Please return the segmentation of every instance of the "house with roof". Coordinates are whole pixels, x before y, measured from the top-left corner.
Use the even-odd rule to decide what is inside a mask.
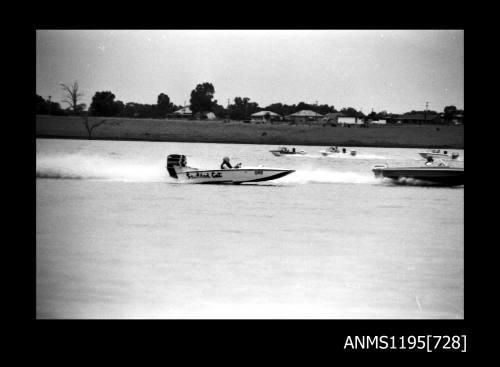
[[[416,113],[414,114],[410,114],[398,115],[393,119],[397,122],[395,123],[406,124],[423,124],[428,123],[430,124],[435,123],[439,123],[440,119],[438,114],[432,114]]]
[[[339,117],[338,118],[338,124],[345,125],[359,125],[364,124],[364,122],[363,118],[348,116],[341,116]]]
[[[340,112],[332,112],[334,113],[329,113],[325,115],[324,116],[322,119],[323,121],[335,124],[339,123],[338,122],[338,118],[341,117],[346,117],[346,115],[344,113]]]
[[[299,122],[316,121],[323,117],[323,115],[311,110],[302,110],[293,114],[286,116],[287,119],[292,121],[296,123]]]
[[[368,120],[369,125],[370,124],[379,125],[383,125],[387,124],[387,120],[385,119],[380,119],[378,120]]]
[[[259,111],[259,112],[252,114],[250,117],[252,121],[268,121],[268,119],[272,121],[281,120],[282,120],[282,116],[281,115],[271,111]]]
[[[200,114],[198,112],[197,116],[193,116],[193,112],[191,110],[189,106],[186,106],[172,113],[172,117],[183,118],[200,117],[205,118],[209,120],[214,120],[216,117],[214,113],[210,111],[205,111]]]

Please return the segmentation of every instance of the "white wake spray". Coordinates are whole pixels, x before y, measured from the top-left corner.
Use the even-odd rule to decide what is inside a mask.
[[[165,169],[165,162],[160,161],[155,164],[147,164],[120,159],[107,157],[77,154],[69,154],[61,156],[37,156],[36,165],[36,177],[43,178],[89,179],[141,182],[159,182],[168,181],[169,179]]]
[[[138,182],[171,182],[176,180],[170,178],[165,168],[166,162],[162,159],[155,162],[139,162],[131,159],[96,155],[75,154],[61,155],[38,155],[36,162],[36,177],[41,178],[64,179],[81,179]],[[370,172],[363,174],[352,172],[342,172],[320,168],[316,169],[298,168],[295,172],[276,181],[288,184],[323,183],[348,183],[365,184],[376,183],[377,181]]]
[[[379,181],[369,172],[366,174],[362,174],[354,172],[343,172],[320,169],[312,170],[300,169],[295,172],[278,180],[281,182],[301,184],[308,183],[344,183],[367,184],[377,183]]]

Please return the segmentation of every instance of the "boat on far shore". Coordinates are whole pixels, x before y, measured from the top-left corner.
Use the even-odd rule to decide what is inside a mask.
[[[446,150],[442,151],[439,149],[433,149],[427,152],[419,152],[418,154],[425,159],[431,157],[434,159],[438,159],[436,158],[443,159],[456,159],[460,156],[459,155],[458,153],[450,153]]]
[[[279,147],[278,149],[274,150],[270,150],[271,153],[276,156],[286,155],[301,154],[305,154],[307,153],[303,150],[296,150],[296,148],[288,149],[290,148],[284,147]]]

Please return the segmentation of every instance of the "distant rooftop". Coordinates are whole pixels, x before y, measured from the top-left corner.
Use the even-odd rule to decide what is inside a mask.
[[[427,116],[424,116],[426,115],[422,113],[418,113],[416,114],[412,114],[400,115],[396,116],[396,119],[401,120],[424,120],[426,119],[430,120],[434,119],[439,115],[435,114],[427,114]]]
[[[324,116],[311,110],[302,110],[295,113],[293,114],[287,116],[289,117],[319,117]]]
[[[271,111],[261,111],[256,113],[255,113],[250,116],[255,117],[266,116],[264,115],[269,114],[271,116],[282,116],[278,114]]]

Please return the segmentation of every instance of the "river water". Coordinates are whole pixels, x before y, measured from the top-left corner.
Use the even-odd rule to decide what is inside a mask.
[[[307,151],[306,155],[274,157],[269,151],[277,146],[234,144],[97,141],[52,139],[36,139],[36,318],[322,318],[345,319],[462,319],[464,315],[464,187],[450,188],[391,184],[374,178],[370,167],[375,164],[422,165],[417,149],[353,147],[358,155],[340,154],[324,157],[318,152],[326,147],[294,146]],[[295,169],[294,173],[281,179],[255,184],[231,185],[203,185],[181,184],[170,178],[165,169],[166,156],[173,153],[186,154],[190,167],[217,168],[226,154],[235,163]],[[461,154],[455,165],[463,165],[464,150],[451,150]]]

